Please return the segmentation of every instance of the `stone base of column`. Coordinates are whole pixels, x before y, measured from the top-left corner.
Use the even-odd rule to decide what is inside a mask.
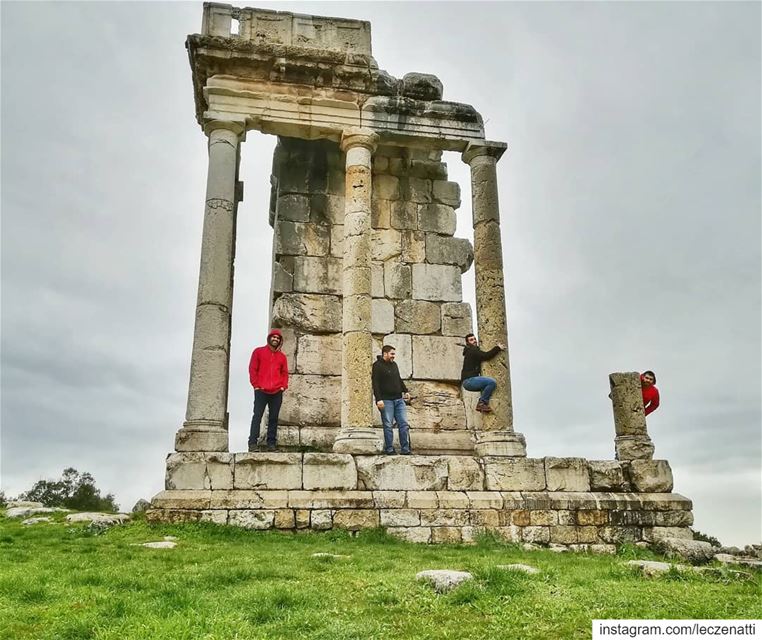
[[[634,460],[652,460],[655,448],[650,438],[647,434],[645,435],[621,435],[615,437],[615,455],[616,459],[621,461]]]
[[[356,428],[342,428],[337,435],[333,445],[333,450],[335,453],[356,454],[377,454],[381,452],[383,448],[382,442],[373,428]]]
[[[523,434],[510,431],[482,431],[477,434],[476,444],[474,448],[476,456],[481,457],[489,456],[504,457],[526,457],[526,445],[525,438]]]
[[[182,428],[177,431],[175,439],[175,450],[178,452],[227,452],[229,449],[229,443],[228,432],[217,425],[190,424],[186,423]]]

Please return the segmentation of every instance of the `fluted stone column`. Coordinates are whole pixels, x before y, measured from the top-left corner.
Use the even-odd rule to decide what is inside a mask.
[[[621,461],[634,460],[652,460],[654,451],[654,446],[647,431],[647,424],[644,409],[640,377],[639,372],[629,372],[625,373],[610,373],[609,378],[615,428],[615,449],[616,459]]]
[[[462,155],[463,159],[471,167],[472,208],[474,236],[475,291],[479,342],[487,350],[499,343],[508,345],[505,292],[496,169],[496,165],[506,148],[505,143],[483,141],[469,145]],[[508,349],[494,358],[482,363],[482,375],[494,378],[498,385],[490,401],[492,413],[482,415],[482,428],[477,434],[475,453],[480,456],[526,456],[525,440],[522,434],[513,432],[513,413]]]
[[[341,428],[334,443],[334,452],[359,454],[380,452],[382,445],[372,427],[372,396],[371,373],[372,361],[371,304],[371,158],[379,137],[368,129],[352,129],[344,132],[340,146],[346,155],[343,275],[342,280],[343,311],[342,332],[342,363]]]
[[[205,131],[209,139],[209,157],[197,303],[186,418],[182,428],[177,432],[175,446],[177,451],[227,451],[229,446],[227,426],[227,410],[233,282],[237,201],[237,179],[239,160],[239,143],[245,136],[244,122],[215,120],[207,123]]]

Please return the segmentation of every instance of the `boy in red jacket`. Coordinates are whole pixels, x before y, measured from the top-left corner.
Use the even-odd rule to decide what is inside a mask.
[[[255,349],[252,354],[249,365],[249,371],[250,381],[254,389],[255,395],[254,407],[248,443],[248,451],[256,451],[260,432],[260,425],[266,406],[269,410],[267,434],[267,450],[274,450],[276,446],[278,417],[282,402],[283,392],[288,388],[288,369],[287,358],[281,350],[283,339],[281,332],[274,328],[267,336],[267,345]]]
[[[655,374],[649,370],[640,375],[641,381],[642,395],[645,413],[646,416],[658,408],[660,401],[658,389],[654,386],[656,379]]]

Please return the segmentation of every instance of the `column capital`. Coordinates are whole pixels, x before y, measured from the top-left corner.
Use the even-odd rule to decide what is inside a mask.
[[[494,141],[478,141],[474,142],[470,142],[462,153],[462,160],[471,166],[473,160],[479,157],[488,156],[486,157],[494,158],[496,163],[500,159],[507,148],[507,143]]]
[[[204,133],[209,137],[213,131],[221,129],[228,130],[232,132],[240,138],[245,140],[246,125],[244,120],[230,119],[209,119],[204,122],[203,127]]]
[[[343,152],[358,146],[366,148],[373,154],[378,144],[379,136],[375,132],[370,129],[364,128],[350,128],[343,130],[340,143],[340,147]]]

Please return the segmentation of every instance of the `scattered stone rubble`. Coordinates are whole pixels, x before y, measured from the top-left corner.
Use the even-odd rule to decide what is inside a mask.
[[[465,582],[473,580],[473,576],[470,572],[451,570],[426,570],[416,573],[416,580],[430,584],[438,593],[447,593]]]

